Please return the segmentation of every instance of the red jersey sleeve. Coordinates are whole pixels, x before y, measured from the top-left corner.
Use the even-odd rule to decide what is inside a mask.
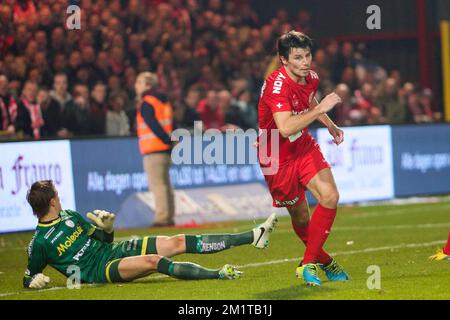
[[[292,107],[288,98],[288,94],[286,92],[286,88],[283,88],[283,85],[279,86],[275,86],[273,82],[267,82],[264,86],[263,93],[263,100],[265,104],[269,107],[272,113],[281,112],[288,112],[292,111]]]

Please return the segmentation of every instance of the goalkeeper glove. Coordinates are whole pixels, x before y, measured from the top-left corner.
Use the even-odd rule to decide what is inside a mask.
[[[31,281],[29,285],[29,288],[36,289],[41,289],[43,288],[50,282],[50,278],[41,273],[40,273],[33,276]]]
[[[87,217],[93,221],[96,225],[105,231],[105,232],[110,233],[113,231],[113,225],[115,217],[116,216],[112,213],[102,210],[94,210],[93,212],[89,212],[87,213]]]

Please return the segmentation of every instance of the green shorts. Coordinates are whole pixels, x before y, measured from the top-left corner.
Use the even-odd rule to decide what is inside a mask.
[[[107,282],[111,283],[120,282],[127,282],[121,278],[118,269],[119,264],[122,259],[128,257],[145,255],[150,254],[157,254],[156,245],[156,236],[149,236],[141,239],[131,239],[126,241],[122,241],[114,244],[106,259],[104,259],[105,262],[100,269],[102,273],[100,276],[103,281],[101,282]]]

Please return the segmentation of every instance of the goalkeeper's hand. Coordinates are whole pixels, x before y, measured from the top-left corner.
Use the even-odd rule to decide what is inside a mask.
[[[87,213],[87,217],[91,220],[99,227],[105,231],[105,232],[110,233],[113,231],[113,225],[115,217],[116,216],[112,213],[102,210],[94,210],[93,212],[89,212]]]
[[[32,277],[32,279],[29,285],[29,288],[36,289],[41,289],[45,287],[50,281],[50,278],[41,273],[38,273]]]

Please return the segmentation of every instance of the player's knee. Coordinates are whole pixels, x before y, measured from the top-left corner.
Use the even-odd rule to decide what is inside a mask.
[[[178,252],[176,253],[181,253],[186,251],[186,240],[184,235],[177,235],[171,238],[172,239],[174,251]]]
[[[329,208],[336,208],[338,204],[339,200],[339,193],[336,189],[326,192],[321,198],[321,205],[322,205]]]
[[[292,220],[295,225],[300,228],[306,228],[308,225],[310,220],[309,217],[310,216],[300,215],[294,218],[293,216]]]
[[[162,256],[151,254],[153,255],[148,255],[144,256],[144,259],[145,263],[150,269],[155,270],[157,269],[158,264],[162,257]]]

